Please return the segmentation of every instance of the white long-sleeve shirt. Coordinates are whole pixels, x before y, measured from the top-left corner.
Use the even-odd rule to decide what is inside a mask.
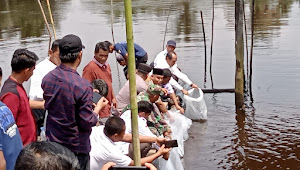
[[[154,67],[157,68],[163,69],[168,68],[172,73],[173,74],[186,83],[190,85],[192,84],[192,82],[188,77],[187,75],[183,73],[178,69],[177,64],[174,64],[171,68],[169,65],[166,60],[167,50],[163,50],[165,51],[160,52],[156,57],[154,61]],[[170,84],[174,87],[179,90],[182,90],[183,88],[182,86],[178,84],[179,83],[172,78],[170,80]]]

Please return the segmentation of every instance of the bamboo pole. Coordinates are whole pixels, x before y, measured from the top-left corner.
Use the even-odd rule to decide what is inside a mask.
[[[128,52],[128,70],[129,76],[130,96],[131,115],[132,119],[132,133],[133,141],[132,139],[134,154],[134,165],[137,166],[141,166],[141,162],[140,145],[138,131],[138,116],[136,95],[136,84],[135,63],[134,42],[133,36],[132,15],[132,11],[131,0],[124,0],[125,11],[126,25],[127,46]]]
[[[242,4],[243,6],[242,0],[235,0],[235,47],[236,63],[235,82],[235,100],[236,110],[242,110],[244,107],[244,53],[243,34],[243,10]]]
[[[205,34],[204,23],[203,18],[202,11],[200,11],[202,24],[203,37],[204,41],[204,48],[205,52],[204,50],[205,58],[204,62],[205,61],[204,67],[205,71],[204,76],[204,85],[205,87],[206,79],[207,65],[207,55],[206,42],[206,38]]]
[[[54,23],[53,19],[50,5],[49,0],[47,0],[47,6],[49,11],[50,19],[52,26],[54,36],[55,40],[57,39],[56,34]]]
[[[48,31],[50,40],[49,39],[49,43],[48,52],[50,50],[51,42],[51,37],[52,37],[49,26],[46,16],[41,3],[40,0],[37,0],[41,10],[45,23]]]

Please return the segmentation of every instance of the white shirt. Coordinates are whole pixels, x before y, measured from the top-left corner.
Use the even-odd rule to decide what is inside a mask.
[[[129,166],[132,160],[131,158],[123,154],[115,143],[109,138],[104,134],[104,126],[94,126],[93,128],[92,126],[92,131],[90,137],[91,146],[90,157],[90,170],[100,170],[104,164],[108,162],[112,162],[116,163],[117,166]]]
[[[150,130],[148,127],[147,122],[147,120],[145,118],[141,117],[138,116],[138,125],[139,135],[146,136],[156,137]],[[131,115],[131,110],[127,110],[122,114],[120,118],[122,118],[124,120],[126,128],[125,133],[127,134],[131,134],[132,132]],[[130,143],[124,142],[116,142],[116,143],[123,154],[128,154],[129,152],[129,147]]]
[[[29,96],[30,100],[40,101],[43,100],[43,91],[41,87],[42,81],[42,80],[46,74],[47,74],[51,71],[56,68],[56,65],[49,60],[49,57],[48,57],[36,65],[34,72],[33,70],[33,74],[31,77],[31,83],[30,87]]]
[[[168,94],[170,94],[174,93],[174,91],[170,83],[169,82],[166,84],[161,86],[164,88],[168,90]]]
[[[183,73],[178,69],[177,64],[174,64],[171,68],[169,65],[166,60],[167,50],[164,50],[158,54],[154,60],[154,67],[157,68],[163,69],[168,68],[172,73],[173,74],[186,83],[190,85],[192,84],[192,82],[188,77],[188,76]],[[169,82],[172,86],[179,90],[182,90],[183,88],[182,86],[178,84],[179,83],[172,78],[171,78]]]

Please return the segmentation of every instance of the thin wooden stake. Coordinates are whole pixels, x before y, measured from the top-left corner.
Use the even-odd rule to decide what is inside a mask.
[[[255,3],[255,0],[252,0],[252,4],[251,19],[251,43],[250,58],[250,67],[249,82],[249,89],[250,95],[250,99],[253,103],[252,88],[252,68],[253,52],[253,43],[254,39],[253,41],[254,37],[254,19],[255,5],[254,7]]]
[[[212,59],[213,45],[213,37],[214,23],[214,0],[212,2],[212,12],[213,10],[212,15],[212,27],[211,40],[211,44],[210,59],[210,75],[212,87],[212,89],[214,88],[213,85],[212,70]]]
[[[57,39],[56,34],[54,23],[53,19],[50,5],[49,0],[47,0],[47,6],[49,11],[50,19],[52,26],[54,36],[55,40]]]
[[[162,47],[163,51],[165,47],[164,43],[165,45],[165,39],[167,31],[168,20],[170,15],[173,3],[173,2],[172,0],[169,11],[167,18],[166,25],[165,26],[165,30],[163,42],[163,49]]]
[[[248,47],[247,32],[246,18],[245,13],[245,7],[244,0],[243,1],[243,13],[244,25],[245,29],[244,27],[245,31],[245,37],[246,51],[246,56],[247,70],[247,76],[245,77],[249,78],[248,77],[249,73],[248,75],[249,67],[249,63],[248,59],[249,59],[248,51]]]
[[[206,38],[205,34],[204,23],[203,18],[202,11],[200,11],[202,24],[203,37],[204,41],[204,47],[205,61],[204,59],[205,62],[204,67],[205,71],[204,78],[204,86],[206,82],[206,78],[207,66],[207,55],[206,42]]]
[[[52,37],[49,26],[46,16],[41,3],[40,0],[37,0],[41,10],[44,20],[45,23],[48,31],[50,40],[49,39],[49,43],[48,52],[50,50],[51,42],[51,37]]]
[[[111,30],[113,42],[114,45],[115,43],[114,35],[113,24],[113,15],[114,17],[113,8],[113,0],[111,0]],[[119,84],[119,91],[121,88],[121,84],[120,75],[119,68],[119,64],[116,59],[115,63],[116,61],[117,69],[117,73]],[[116,52],[114,51],[115,59],[116,57]]]

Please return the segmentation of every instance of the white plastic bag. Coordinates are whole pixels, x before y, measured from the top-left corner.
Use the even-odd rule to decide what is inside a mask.
[[[207,120],[207,110],[206,103],[205,103],[202,90],[200,88],[196,89],[192,89],[188,91],[189,94],[183,96],[183,99],[186,106],[186,109],[184,115],[189,118],[193,120]]]
[[[162,157],[157,158],[153,163],[157,168],[159,170],[184,170],[182,163],[179,156],[177,148],[173,148],[170,152],[170,155],[168,160],[166,160]]]
[[[174,111],[175,110],[169,110],[168,112],[172,118],[171,121],[168,117],[164,117],[171,128],[172,132],[172,139],[176,139],[178,144],[178,151],[177,151],[180,157],[183,157],[184,155],[184,140],[185,142],[188,138],[188,130],[191,126],[192,124],[192,120],[188,118],[181,114],[178,110]]]

